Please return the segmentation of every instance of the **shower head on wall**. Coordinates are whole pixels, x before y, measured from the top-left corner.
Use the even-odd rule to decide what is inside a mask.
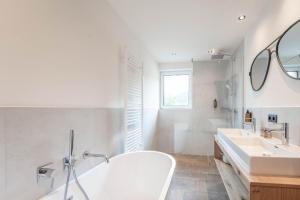
[[[220,50],[215,48],[211,48],[213,49],[208,50],[208,53],[211,55],[210,60],[210,61],[214,61],[221,62],[224,60],[228,61],[228,60],[232,61],[236,60],[235,59],[234,55],[230,54],[226,51],[224,50]],[[192,62],[203,61],[209,61],[209,60],[201,58],[192,58],[191,60]]]
[[[223,54],[219,54],[217,55],[211,55],[211,60],[221,60],[225,57],[224,56]]]
[[[223,60],[224,58],[224,56],[228,56],[232,57],[232,55],[226,53],[225,51],[214,48],[213,48],[209,50],[208,51],[208,52],[211,56],[211,60]]]

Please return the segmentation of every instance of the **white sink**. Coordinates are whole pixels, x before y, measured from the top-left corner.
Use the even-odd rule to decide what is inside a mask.
[[[254,175],[273,175],[296,176],[300,176],[300,147],[292,145],[281,145],[281,140],[274,138],[270,139],[266,139],[262,137],[258,134],[251,133],[241,129],[218,129],[218,133],[216,137],[219,142],[227,152],[243,169],[246,173]]]

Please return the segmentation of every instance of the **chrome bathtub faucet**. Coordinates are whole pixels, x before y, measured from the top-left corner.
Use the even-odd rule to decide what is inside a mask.
[[[90,200],[86,192],[83,188],[79,182],[76,174],[75,165],[75,161],[76,161],[74,157],[75,157],[73,152],[74,150],[74,130],[71,129],[70,131],[69,142],[69,151],[68,156],[64,157],[63,160],[64,169],[67,169],[68,173],[67,174],[67,178],[65,186],[64,196],[64,200],[72,200],[73,198],[73,196],[68,197],[68,193],[71,176],[72,173],[76,184],[84,196],[86,200]]]
[[[90,157],[100,157],[105,159],[107,164],[108,162],[109,164],[109,157],[106,155],[102,154],[98,154],[90,153],[89,151],[85,151],[83,154],[83,159],[86,159]]]

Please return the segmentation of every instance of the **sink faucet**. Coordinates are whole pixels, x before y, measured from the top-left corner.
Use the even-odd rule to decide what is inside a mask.
[[[254,118],[252,118],[251,122],[245,122],[243,123],[245,128],[245,125],[250,125],[251,127],[252,132],[255,133],[256,131],[256,119]]]
[[[109,159],[107,155],[102,154],[98,154],[90,153],[89,151],[85,151],[83,154],[83,158],[85,159],[91,157],[101,157],[105,159],[107,164],[108,162],[109,164]]]
[[[283,145],[288,145],[289,143],[289,128],[288,123],[275,123],[281,125],[281,126],[282,127],[273,129],[271,128],[264,128],[263,131],[266,132],[270,133],[273,132],[281,132],[281,140]]]

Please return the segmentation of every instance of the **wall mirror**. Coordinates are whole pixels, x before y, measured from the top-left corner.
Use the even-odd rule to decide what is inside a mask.
[[[257,91],[261,89],[263,86],[267,77],[267,76],[269,69],[270,64],[271,54],[270,50],[266,49],[265,49],[262,51],[257,55],[252,63],[249,75],[250,75],[250,79],[253,90]]]
[[[300,78],[300,21],[298,21],[295,23],[281,35],[277,43],[277,45],[276,52],[278,61],[283,71],[291,78],[299,80]]]

